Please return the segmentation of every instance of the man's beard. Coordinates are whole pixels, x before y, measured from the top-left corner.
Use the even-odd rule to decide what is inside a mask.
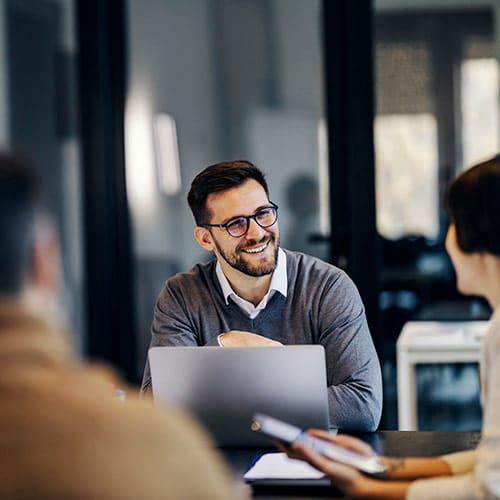
[[[268,275],[273,273],[276,268],[279,248],[279,239],[276,235],[272,234],[268,237],[264,237],[259,243],[255,240],[250,240],[246,242],[245,247],[241,248],[237,247],[234,252],[230,254],[225,252],[214,239],[214,243],[220,255],[230,266],[248,276],[257,277]],[[254,246],[260,243],[264,243],[268,241],[270,245],[275,245],[275,251],[273,257],[272,262],[266,262],[261,264],[253,265],[246,262],[242,257],[242,250],[247,247]]]

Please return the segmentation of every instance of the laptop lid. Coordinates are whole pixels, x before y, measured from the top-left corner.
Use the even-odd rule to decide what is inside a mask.
[[[250,430],[252,415],[256,412],[264,413],[302,428],[314,427],[328,429],[328,405],[325,358],[324,348],[319,345],[295,345],[291,346],[255,347],[152,347],[149,351],[153,396],[156,404],[164,402],[182,405],[196,415],[212,434],[218,446],[249,446],[270,445],[271,441],[266,437]]]

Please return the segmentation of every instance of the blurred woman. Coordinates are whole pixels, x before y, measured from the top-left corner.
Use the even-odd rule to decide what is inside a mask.
[[[353,468],[331,460],[298,443],[288,450],[290,456],[306,460],[331,477],[336,485],[352,498],[386,499],[487,499],[500,498],[500,155],[473,167],[459,175],[450,186],[446,198],[446,205],[450,220],[446,241],[446,247],[456,272],[458,289],[464,294],[483,296],[493,309],[490,326],[483,342],[480,366],[483,409],[482,439],[476,450],[460,452],[433,458],[399,458],[381,457],[387,468],[385,479],[377,479],[363,474]],[[348,436],[331,436],[323,431],[312,430],[308,433],[364,454],[373,454],[373,450],[365,443]]]

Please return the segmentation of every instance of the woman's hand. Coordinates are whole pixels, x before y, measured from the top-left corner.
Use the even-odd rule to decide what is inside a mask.
[[[301,443],[295,443],[287,448],[279,443],[279,448],[287,453],[288,457],[304,460],[323,472],[330,477],[339,488],[350,496],[354,496],[364,489],[364,482],[369,482],[372,480],[356,469],[352,467],[333,460],[323,455]],[[315,429],[307,430],[307,434],[335,444],[364,455],[371,456],[375,454],[372,448],[362,441],[353,437],[344,435],[332,435],[325,431]]]

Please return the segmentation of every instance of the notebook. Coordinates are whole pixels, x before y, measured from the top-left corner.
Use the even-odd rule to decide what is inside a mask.
[[[170,403],[180,404],[195,414],[212,434],[218,446],[253,446],[272,445],[272,440],[249,429],[255,411],[268,414],[302,428],[316,427],[325,429],[329,428],[325,355],[323,347],[318,345],[294,345],[271,347],[152,347],[149,351],[153,396],[155,404]]]

